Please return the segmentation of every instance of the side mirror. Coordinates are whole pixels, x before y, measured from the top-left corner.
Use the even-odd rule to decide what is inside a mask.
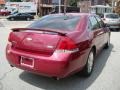
[[[106,24],[104,24],[104,27],[110,27],[110,25]]]

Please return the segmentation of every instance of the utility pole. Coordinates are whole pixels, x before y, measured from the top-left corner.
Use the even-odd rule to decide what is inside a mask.
[[[59,0],[59,13],[61,13],[61,0]]]
[[[42,0],[38,0],[38,14],[40,17],[42,12],[41,8]]]
[[[69,0],[64,0],[64,14],[66,14],[67,2]]]
[[[112,11],[114,11],[114,0],[112,0]]]
[[[38,1],[36,0],[34,0],[36,7],[36,17],[38,14]]]

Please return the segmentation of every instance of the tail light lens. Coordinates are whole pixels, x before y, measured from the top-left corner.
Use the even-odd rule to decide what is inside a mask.
[[[7,41],[9,42],[7,43],[11,46],[12,46],[12,42]]]
[[[12,31],[9,35],[8,42],[8,44],[12,46],[11,37]]]
[[[79,51],[79,50],[74,42],[74,40],[73,42],[70,38],[66,37],[65,38],[61,40],[56,51],[59,52],[73,53]]]
[[[10,43],[11,40],[12,32],[10,32],[8,40]]]
[[[13,40],[11,39],[15,37],[12,37],[12,33],[13,35],[12,31],[9,35],[8,42],[8,44],[12,46],[12,47],[17,43],[15,41],[11,41]]]

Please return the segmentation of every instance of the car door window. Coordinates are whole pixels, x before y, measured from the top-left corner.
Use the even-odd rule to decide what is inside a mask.
[[[20,12],[18,15],[17,13],[17,16],[21,16]]]
[[[92,27],[92,25],[89,19],[88,22],[88,30],[91,31]]]
[[[20,15],[23,17],[28,17],[30,15],[23,13]]]
[[[104,26],[104,22],[100,19],[101,18],[97,16],[94,18],[96,18],[101,28],[105,27]]]
[[[90,16],[90,22],[92,26],[91,29],[94,30],[101,28],[100,27],[100,26],[97,20],[93,15],[91,18]]]
[[[23,16],[25,14],[20,14],[20,16]]]

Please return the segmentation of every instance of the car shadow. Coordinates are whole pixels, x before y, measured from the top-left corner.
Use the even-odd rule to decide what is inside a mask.
[[[52,79],[54,78],[50,78],[37,75],[26,72],[22,72],[19,76],[19,78],[25,82],[30,84],[36,87],[41,88],[45,90],[78,90],[82,89],[80,90],[85,90],[91,86],[100,75],[104,68],[110,55],[113,50],[114,53],[113,49],[113,45],[111,44],[109,48],[110,49],[108,49],[101,51],[101,52],[97,57],[95,61],[95,65],[94,70],[92,74],[89,78],[85,78],[81,76],[79,76],[76,74],[69,77],[67,77],[63,79],[57,80],[59,81]]]

